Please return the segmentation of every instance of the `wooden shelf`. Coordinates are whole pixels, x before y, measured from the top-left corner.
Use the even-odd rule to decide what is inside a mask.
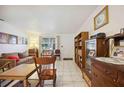
[[[109,36],[105,39],[117,38],[119,39],[120,38],[124,38],[124,34],[114,34],[116,35]]]
[[[79,46],[77,47],[81,47],[83,46]]]
[[[82,38],[78,40],[78,41],[82,41]]]
[[[109,39],[113,39],[114,41],[114,46],[120,46],[120,41],[123,40],[124,40],[124,34],[115,34],[115,35],[107,37],[106,39],[106,43]]]
[[[82,32],[80,33],[76,36],[74,42],[75,40],[75,63],[78,65],[82,72],[83,67],[84,69],[85,63],[85,56],[86,58],[85,54],[87,54],[83,51],[85,51],[85,40],[88,40],[89,34],[88,32]]]

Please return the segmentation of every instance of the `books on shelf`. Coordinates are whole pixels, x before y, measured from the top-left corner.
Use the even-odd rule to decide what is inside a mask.
[[[82,50],[80,48],[78,51],[78,55],[82,56]]]

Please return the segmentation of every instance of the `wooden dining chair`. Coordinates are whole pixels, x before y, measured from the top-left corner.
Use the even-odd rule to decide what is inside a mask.
[[[35,56],[35,64],[37,71],[39,79],[39,82],[37,86],[39,85],[43,87],[44,85],[44,80],[53,80],[53,85],[55,88],[56,84],[56,72],[55,65],[56,57],[54,56],[48,57],[44,56],[46,57],[42,57],[36,58]]]

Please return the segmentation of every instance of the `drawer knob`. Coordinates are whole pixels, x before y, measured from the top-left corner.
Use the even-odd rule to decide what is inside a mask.
[[[115,81],[117,80],[113,79],[114,82],[117,82]]]

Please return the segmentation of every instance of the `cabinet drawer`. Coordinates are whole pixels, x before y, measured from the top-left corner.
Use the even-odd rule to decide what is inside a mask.
[[[114,83],[117,81],[117,71],[112,70],[114,69],[105,68],[104,71],[105,77],[109,78],[107,79]]]
[[[117,70],[114,69],[106,64],[93,64],[93,66],[97,68],[105,77],[108,77],[108,81],[109,80],[113,82],[116,82],[117,80]]]
[[[123,87],[124,87],[124,72],[118,72],[118,79],[117,80],[118,86]]]
[[[109,78],[107,77],[109,76],[107,76],[102,73],[101,72],[100,70],[95,67],[92,67],[92,82],[93,86],[98,87],[109,87],[116,86],[113,80]]]
[[[99,87],[104,86],[103,77],[102,78],[101,73],[97,68],[93,67],[92,68],[92,86]]]

